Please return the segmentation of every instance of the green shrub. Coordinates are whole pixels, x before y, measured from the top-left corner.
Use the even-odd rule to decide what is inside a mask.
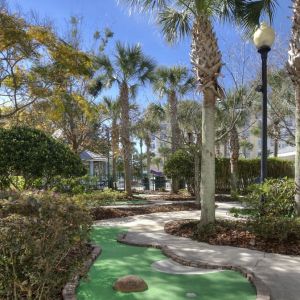
[[[128,200],[127,194],[124,192],[117,191],[110,189],[105,189],[102,191],[95,191],[91,193],[85,193],[76,195],[72,198],[76,203],[89,207],[93,207],[111,204],[113,204],[117,201],[124,201]]]
[[[179,182],[179,188],[182,189],[185,187],[185,183],[187,184],[188,190],[193,196],[195,191],[194,172],[194,159],[192,155],[187,151],[183,149],[180,149],[170,155],[164,165],[164,174],[168,177],[173,179],[177,179]]]
[[[170,155],[164,165],[164,172],[167,177],[172,178],[188,180],[194,177],[194,171],[193,173],[194,166],[193,159],[192,155],[188,152],[184,150],[180,149],[181,150],[178,150],[174,153]]]
[[[87,176],[79,177],[64,178],[60,176],[57,176],[51,179],[46,187],[56,192],[62,193],[75,194],[87,193],[91,192],[97,188],[98,180],[99,182],[99,177],[86,175]]]
[[[59,299],[62,287],[72,275],[75,270],[80,271],[81,266],[89,251],[86,245],[91,225],[91,218],[85,209],[65,198],[53,197],[53,195],[27,195],[13,201],[0,199],[0,299]]]
[[[248,223],[250,230],[258,236],[266,240],[270,240],[280,242],[284,242],[296,240],[299,240],[300,236],[300,222],[296,218],[295,202],[294,198],[295,194],[295,184],[293,180],[286,178],[281,179],[267,179],[263,185],[259,184],[253,185],[249,187],[249,194],[245,196],[244,202],[251,213],[248,217]],[[264,200],[263,205],[261,202],[261,196],[264,196]]]
[[[263,185],[259,184],[252,185],[248,188],[249,194],[245,196],[244,201],[247,207],[253,211],[255,215],[260,216],[261,200],[261,196],[264,196],[265,200],[263,206],[263,214],[267,217],[276,217],[274,218],[283,217],[294,217],[296,212],[295,209],[295,184],[293,180],[286,178],[281,179],[272,179],[266,180]]]
[[[24,180],[23,184],[23,188],[31,187],[37,179],[41,178],[47,183],[51,177],[59,175],[63,177],[82,176],[87,173],[78,155],[74,154],[67,146],[63,144],[39,130],[25,127],[15,127],[10,129],[0,129],[0,187],[6,188],[15,183],[15,179],[21,176]],[[17,184],[15,188],[21,188]]]
[[[255,235],[267,240],[281,242],[279,243],[286,242],[295,241],[300,239],[300,223],[299,219],[284,217],[276,217],[264,216],[262,217],[258,217],[248,223],[249,228]]]

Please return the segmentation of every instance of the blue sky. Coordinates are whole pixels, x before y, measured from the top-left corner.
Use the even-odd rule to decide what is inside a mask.
[[[88,48],[92,45],[92,36],[95,30],[100,30],[108,26],[114,33],[114,40],[119,40],[130,43],[140,43],[145,53],[152,56],[159,65],[168,65],[183,64],[190,67],[189,58],[190,40],[188,39],[172,47],[166,44],[160,34],[159,28],[152,22],[150,21],[149,16],[136,14],[130,15],[127,7],[123,5],[118,5],[116,0],[8,0],[11,10],[20,9],[27,14],[31,9],[41,17],[47,17],[54,21],[57,32],[63,36],[66,32],[68,19],[73,15],[83,18],[82,29],[85,47]],[[273,25],[282,44],[286,47],[289,37],[291,8],[292,0],[278,0],[280,6],[276,14]],[[232,26],[216,24],[215,29],[216,30],[222,52],[231,51],[238,49],[243,45],[239,33]],[[138,103],[144,104],[156,97],[151,92],[149,87],[139,92]],[[231,83],[225,68],[223,72],[223,82],[226,87],[230,87]],[[254,46],[249,43],[245,46],[252,51]],[[111,51],[114,41],[111,41],[111,46],[106,50]],[[115,89],[105,94],[115,94]],[[227,57],[224,57],[225,63]]]

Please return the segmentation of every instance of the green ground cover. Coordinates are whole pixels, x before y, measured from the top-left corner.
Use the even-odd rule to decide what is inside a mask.
[[[151,264],[156,261],[166,259],[160,250],[156,249],[130,246],[122,244],[116,242],[115,237],[124,230],[120,228],[102,227],[95,227],[92,232],[92,239],[103,248],[102,254],[96,261],[90,270],[87,278],[82,280],[77,290],[77,294],[78,300],[115,300],[119,299],[130,300],[157,300],[168,299],[177,300],[188,299],[185,293],[196,293],[198,297],[192,299],[215,300],[254,300],[256,297],[254,287],[243,276],[236,272],[228,271],[197,275],[175,275],[158,272],[151,268]],[[113,290],[112,286],[116,278],[131,274],[141,276],[147,283],[149,287],[147,291],[140,293],[134,293],[124,294]]]

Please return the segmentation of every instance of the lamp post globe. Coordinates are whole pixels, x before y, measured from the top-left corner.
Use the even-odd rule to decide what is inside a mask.
[[[258,50],[265,47],[271,48],[275,40],[275,33],[273,29],[265,22],[262,22],[258,28],[255,32],[253,36],[253,41],[255,45]]]
[[[262,22],[259,27],[255,32],[253,36],[253,41],[258,51],[261,55],[262,63],[262,83],[261,87],[258,91],[262,92],[263,97],[262,108],[262,118],[261,139],[262,139],[261,160],[260,181],[262,184],[267,176],[267,160],[268,156],[267,133],[267,110],[268,106],[267,83],[267,62],[268,54],[275,40],[275,33],[273,29],[264,22]],[[261,200],[262,205],[266,199],[262,195]]]

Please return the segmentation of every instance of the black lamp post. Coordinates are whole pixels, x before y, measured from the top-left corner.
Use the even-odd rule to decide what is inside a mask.
[[[262,63],[262,84],[259,90],[263,94],[262,111],[262,128],[261,141],[262,139],[261,147],[262,145],[261,154],[261,164],[260,181],[262,184],[267,176],[267,168],[268,148],[267,125],[267,113],[268,103],[267,68],[267,64],[268,54],[275,39],[275,34],[272,28],[265,23],[261,23],[260,27],[257,30],[254,35],[253,39],[258,51],[261,55]],[[262,195],[261,200],[262,204],[265,200]]]

